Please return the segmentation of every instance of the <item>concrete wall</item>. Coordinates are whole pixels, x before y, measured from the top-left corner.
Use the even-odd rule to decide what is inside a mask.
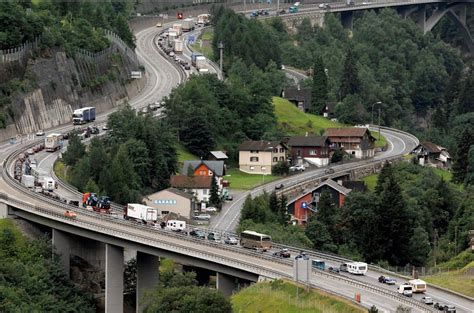
[[[161,211],[167,211],[175,213],[189,219],[192,217],[192,203],[191,199],[185,198],[167,190],[161,191],[148,196],[143,199],[146,205],[158,209],[161,215]],[[177,202],[173,204],[157,204],[153,202],[158,200],[174,200]]]

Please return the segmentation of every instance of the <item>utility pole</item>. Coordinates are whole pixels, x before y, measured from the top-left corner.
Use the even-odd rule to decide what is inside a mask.
[[[380,117],[381,109],[379,105],[378,113],[378,117],[379,133],[378,139],[380,142],[381,133],[380,135],[381,130],[381,126],[380,122],[381,124]]]
[[[277,13],[275,14],[279,15],[280,10],[279,9],[280,0],[277,0]]]
[[[373,125],[373,113],[374,105],[376,104],[380,105],[383,103],[379,101],[378,101],[372,104],[371,117],[371,125]]]
[[[220,71],[222,75],[223,72],[223,50],[224,46],[222,42],[223,41],[219,42],[219,46],[218,46],[220,53]]]

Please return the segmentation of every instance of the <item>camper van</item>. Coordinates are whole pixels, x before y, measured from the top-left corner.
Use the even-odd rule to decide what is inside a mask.
[[[347,272],[356,275],[365,275],[367,272],[367,267],[368,269],[367,263],[361,262],[348,262],[340,265],[340,271]]]
[[[166,229],[168,229],[174,231],[179,231],[177,232],[183,231],[186,227],[186,223],[185,221],[177,220],[168,220],[166,224]]]

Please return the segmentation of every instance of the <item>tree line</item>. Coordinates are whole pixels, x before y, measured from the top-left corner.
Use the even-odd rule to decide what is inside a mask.
[[[108,134],[103,139],[95,138],[91,140],[90,145],[86,148],[78,136],[73,135],[69,140],[68,150],[62,154],[62,159],[70,168],[69,181],[82,192],[90,191],[110,196],[112,200],[119,203],[140,202],[142,195],[169,187],[169,177],[177,171],[177,157],[172,130],[165,121],[153,118],[150,114],[139,115],[128,105],[118,111],[111,114],[107,123],[109,130]]]
[[[11,222],[11,220],[2,220],[0,231],[0,311],[5,312],[95,312],[95,302],[92,296],[76,288],[63,272],[57,254],[52,258],[53,253],[51,242],[46,238],[40,238],[32,240],[25,238]]]

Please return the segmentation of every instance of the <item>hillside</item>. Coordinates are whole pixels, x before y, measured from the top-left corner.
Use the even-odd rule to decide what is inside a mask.
[[[313,313],[324,312],[363,312],[365,311],[348,302],[332,296],[327,295],[319,291],[313,291],[308,292],[303,288],[299,288],[299,296],[296,300],[296,285],[278,280],[273,282],[264,282],[253,285],[241,291],[235,295],[231,299],[234,312],[248,313],[255,312],[277,312],[300,313],[309,312]]]
[[[466,295],[474,298],[474,260],[467,265],[463,268],[459,270],[445,272],[430,276],[424,277],[422,278],[429,283],[443,287]]]

